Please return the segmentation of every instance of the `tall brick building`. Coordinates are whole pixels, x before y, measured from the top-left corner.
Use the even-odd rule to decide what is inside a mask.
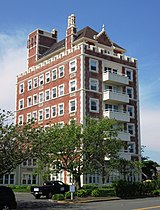
[[[101,31],[98,32],[88,26],[79,31],[77,29],[74,15],[68,16],[68,25],[66,31],[66,37],[62,40],[58,42],[58,33],[54,28],[51,33],[38,29],[29,34],[27,43],[28,53],[28,66],[26,71],[17,76],[16,103],[16,123],[28,122],[31,118],[35,118],[37,124],[45,127],[57,123],[62,125],[68,123],[71,118],[74,118],[77,122],[82,124],[84,122],[86,115],[96,118],[106,116],[110,118],[114,118],[123,123],[123,131],[119,133],[119,138],[126,142],[126,147],[121,152],[121,156],[129,160],[136,160],[140,159],[140,132],[139,109],[138,78],[137,60],[125,55],[126,50],[121,47],[110,39],[103,26]],[[88,182],[98,183],[99,178],[94,175],[88,177]]]

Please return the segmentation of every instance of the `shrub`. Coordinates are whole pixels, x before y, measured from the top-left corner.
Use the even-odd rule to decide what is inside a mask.
[[[96,189],[95,189],[91,192],[91,196],[96,197],[100,197],[100,192],[98,188]]]
[[[65,199],[65,198],[63,194],[57,194],[53,195],[52,199],[58,201],[66,200]]]
[[[8,185],[9,187],[13,189],[14,192],[30,192],[30,186],[22,185]]]
[[[80,197],[86,197],[87,195],[87,191],[83,189],[81,189],[77,191],[77,196]]]
[[[158,190],[154,190],[152,194],[155,196],[159,196],[160,195],[160,191]]]
[[[83,189],[87,191],[87,196],[90,196],[92,192],[94,189],[98,189],[98,185],[96,184],[87,184],[83,185],[82,189]]]
[[[71,197],[71,192],[69,191],[65,193],[65,197],[66,199],[70,199]],[[77,192],[75,192],[74,191],[73,196],[76,196],[77,194]]]
[[[115,196],[115,192],[114,188],[110,189],[104,188],[97,188],[99,189],[94,189],[91,194],[93,197],[102,197]]]

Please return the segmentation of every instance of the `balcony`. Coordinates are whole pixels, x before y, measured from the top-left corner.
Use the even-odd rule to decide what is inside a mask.
[[[124,85],[128,85],[129,83],[128,77],[126,75],[115,73],[108,71],[107,71],[103,73],[103,82],[107,82],[109,84]]]
[[[120,152],[119,154],[120,158],[122,158],[126,160],[131,160],[131,154],[127,152],[129,151],[123,151],[125,152]]]
[[[118,132],[118,134],[117,138],[122,140],[123,141],[129,142],[130,140],[130,133],[129,133],[125,131],[120,131],[122,132]]]
[[[121,103],[121,104],[125,103],[129,103],[129,98],[128,94],[116,91],[109,90],[105,90],[107,91],[104,91],[103,96],[103,100],[108,102],[109,103]]]
[[[115,119],[122,122],[129,122],[130,121],[130,117],[128,112],[117,110],[115,110],[111,109],[113,110],[108,109],[106,110],[105,110],[103,114],[105,116],[103,117],[108,117],[110,119]]]

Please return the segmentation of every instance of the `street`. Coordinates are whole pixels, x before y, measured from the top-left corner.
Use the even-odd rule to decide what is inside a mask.
[[[31,209],[38,210],[64,210],[62,209],[69,210],[121,210],[119,209],[126,210],[152,210],[152,209],[156,210],[160,209],[160,197],[149,198],[139,199],[135,199],[119,200],[98,202],[86,203],[69,204],[52,202],[46,199],[42,198],[37,200],[31,194],[27,193],[16,193],[16,196],[18,205],[17,210],[27,210]]]

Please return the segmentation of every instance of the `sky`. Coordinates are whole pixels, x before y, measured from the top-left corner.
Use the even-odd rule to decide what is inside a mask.
[[[127,50],[127,55],[138,59],[139,91],[141,134],[141,142],[145,147],[145,151],[144,155],[160,164],[160,78],[160,11],[160,0],[112,0],[54,0],[29,0],[25,1],[19,0],[0,0],[0,108],[7,110],[15,110],[16,75],[27,70],[27,50],[26,45],[28,34],[38,28],[43,30],[50,31],[55,27],[58,31],[58,40],[64,39],[67,25],[67,19],[70,14],[75,14],[77,29],[79,30],[87,26],[89,26],[100,33],[103,23],[107,33],[111,40],[115,42]]]

